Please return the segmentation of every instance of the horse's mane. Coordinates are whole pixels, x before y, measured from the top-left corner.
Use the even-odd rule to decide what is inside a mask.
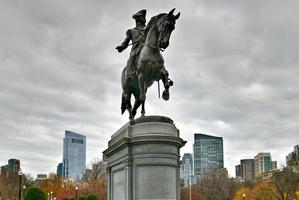
[[[168,14],[166,13],[162,13],[160,14],[155,16],[151,18],[146,27],[144,34],[145,37],[143,38],[146,38],[149,31],[153,26],[154,25],[155,25],[158,20]]]

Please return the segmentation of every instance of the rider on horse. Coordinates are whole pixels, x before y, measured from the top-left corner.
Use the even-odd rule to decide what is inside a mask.
[[[127,30],[126,35],[126,37],[124,41],[121,45],[116,47],[119,53],[126,49],[129,45],[130,40],[132,40],[132,46],[129,60],[127,61],[126,72],[126,82],[130,82],[133,78],[134,72],[136,75],[136,68],[137,56],[139,53],[141,49],[145,39],[144,30],[145,32],[146,16],[146,10],[140,10],[140,11],[133,15],[132,18],[135,19],[136,25],[136,27],[131,29]]]

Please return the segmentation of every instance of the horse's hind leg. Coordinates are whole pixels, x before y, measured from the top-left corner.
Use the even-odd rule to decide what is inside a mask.
[[[133,119],[132,112],[131,98],[131,94],[127,94],[125,95],[126,107],[129,113],[129,119],[132,120]]]
[[[141,114],[143,118],[145,115],[145,101],[141,101],[142,109],[141,110]],[[147,90],[146,88],[145,91],[145,95],[147,91]]]
[[[143,100],[142,105],[142,107],[141,114],[143,118],[145,115],[145,102]]]
[[[168,76],[169,76],[168,72],[164,69],[162,71],[162,81],[164,85],[164,89],[165,88],[162,94],[162,98],[167,101],[168,99],[169,101],[169,92],[170,84],[171,86],[173,83],[171,80],[171,84],[169,82],[169,80]]]
[[[140,97],[136,98],[138,96],[135,96],[135,102],[132,110],[132,114],[133,118],[134,118],[137,112],[137,110],[141,104],[141,102],[139,98]]]

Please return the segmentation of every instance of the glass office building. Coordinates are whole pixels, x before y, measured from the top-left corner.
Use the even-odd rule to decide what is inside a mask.
[[[82,177],[85,171],[86,167],[86,136],[84,136],[80,134],[69,131],[65,131],[65,136],[63,144],[63,164],[64,170],[63,168],[64,177],[66,177],[70,178],[74,180],[80,180]]]
[[[198,181],[204,174],[209,172],[209,170],[219,169],[224,167],[223,150],[223,138],[221,137],[217,137],[203,134],[199,134],[195,133],[194,136],[193,154],[194,156],[194,175]]]
[[[185,187],[189,186],[193,184],[193,161],[192,154],[188,153],[185,153],[182,158],[181,165],[181,178],[183,181]]]
[[[255,156],[254,160],[255,170],[255,177],[257,177],[262,174],[266,172],[268,172],[272,170],[272,163],[271,154],[267,152],[268,153],[259,153]]]

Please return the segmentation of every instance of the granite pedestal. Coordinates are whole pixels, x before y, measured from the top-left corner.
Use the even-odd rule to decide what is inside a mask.
[[[178,130],[171,119],[163,116],[149,116],[136,119],[134,125],[126,124],[114,134],[108,144],[108,148],[103,152],[104,157],[108,164],[108,200],[180,200],[179,166],[179,149],[187,142],[180,138]]]

